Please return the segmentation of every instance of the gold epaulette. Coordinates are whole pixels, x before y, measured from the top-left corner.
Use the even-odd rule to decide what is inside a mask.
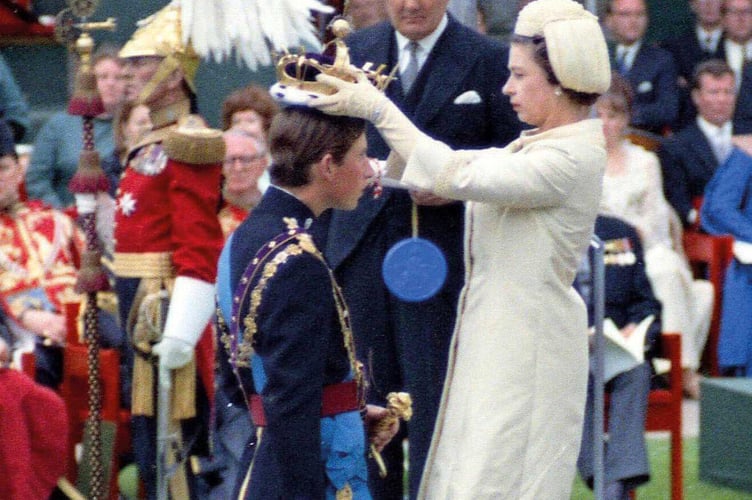
[[[186,115],[179,120],[177,127],[171,128],[163,143],[163,149],[169,158],[180,162],[194,164],[217,164],[223,161],[225,153],[225,143],[220,130],[209,128],[201,117],[197,115]]]

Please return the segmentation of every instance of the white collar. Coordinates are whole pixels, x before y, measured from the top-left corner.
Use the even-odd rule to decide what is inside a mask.
[[[730,140],[732,129],[732,121],[727,121],[719,127],[711,123],[698,114],[696,120],[698,126],[705,136],[713,140],[717,139],[719,137]]]
[[[695,29],[695,31],[698,41],[700,41],[701,45],[705,43],[706,39],[710,38],[710,44],[713,50],[716,50],[719,41],[722,33],[722,29],[720,27],[716,28],[711,31],[706,31],[702,26],[698,24]]]
[[[422,65],[422,63],[433,48],[439,38],[444,31],[448,23],[448,17],[445,13],[442,19],[434,31],[423,39],[416,41],[420,48],[418,57]],[[395,30],[395,34],[399,50],[400,60],[403,59],[402,54],[407,51],[407,47],[411,40]]]

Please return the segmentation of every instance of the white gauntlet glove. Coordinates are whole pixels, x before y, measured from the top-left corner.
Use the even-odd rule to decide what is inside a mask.
[[[358,77],[358,83],[352,83],[324,74],[317,75],[317,80],[339,90],[334,95],[326,95],[312,98],[307,105],[330,115],[345,115],[364,119],[372,122],[391,149],[406,161],[410,156],[417,141],[427,137],[415,127],[393,102],[371,84],[365,74],[361,72]]]
[[[214,285],[198,279],[182,276],[176,278],[170,302],[162,340],[153,346],[152,353],[159,356],[161,366],[171,369],[176,369],[185,365],[192,359],[195,347],[215,311]]]

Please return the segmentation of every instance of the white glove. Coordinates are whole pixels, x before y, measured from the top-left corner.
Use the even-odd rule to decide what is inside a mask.
[[[752,264],[752,243],[745,242],[737,240],[733,242],[732,250],[734,255],[740,263],[747,264]]]
[[[315,78],[319,81],[339,90],[334,94],[315,97],[308,102],[308,106],[332,115],[345,115],[365,119],[372,122],[391,149],[406,161],[410,156],[417,141],[427,137],[405,116],[393,102],[371,84],[364,73],[359,73],[357,84],[324,74],[320,74]]]
[[[158,355],[160,359],[160,365],[170,369],[177,369],[187,364],[192,358],[195,347],[215,311],[214,284],[197,279],[183,276],[178,276],[175,281],[162,340],[153,346],[152,353]]]
[[[85,215],[93,213],[96,211],[97,203],[96,198],[94,194],[82,193],[78,193],[74,195],[76,207],[77,211],[79,215]]]

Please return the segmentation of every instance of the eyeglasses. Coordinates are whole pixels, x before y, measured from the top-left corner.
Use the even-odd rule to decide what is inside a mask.
[[[224,162],[224,166],[228,167],[233,166],[236,162],[243,166],[249,166],[256,163],[259,163],[266,160],[266,154],[262,154],[260,155],[255,155],[233,156],[225,158]]]

